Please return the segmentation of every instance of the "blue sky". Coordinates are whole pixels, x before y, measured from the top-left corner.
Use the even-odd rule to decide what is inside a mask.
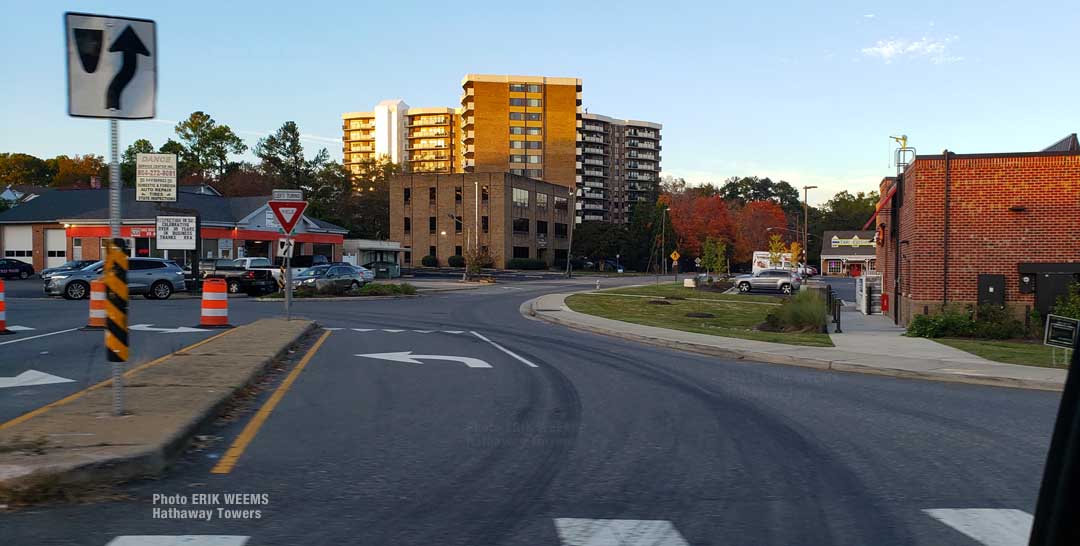
[[[144,136],[158,146],[172,135],[172,123],[200,109],[236,130],[250,145],[286,120],[295,120],[306,135],[305,148],[312,153],[325,146],[340,160],[340,113],[368,109],[383,98],[403,98],[412,106],[456,106],[462,76],[468,72],[582,77],[585,104],[591,112],[663,123],[663,172],[695,182],[720,181],[731,175],[756,175],[821,186],[810,197],[818,203],[840,190],[871,190],[889,172],[889,135],[905,133],[922,153],[1037,150],[1080,128],[1080,64],[1076,61],[1079,3],[893,2],[754,2],[401,2],[65,2],[7,0],[0,27],[5,83],[0,88],[0,150],[40,155],[106,153],[106,122],[66,116],[62,13],[68,10],[150,18],[158,21],[159,70],[158,120],[121,122],[122,145]]]

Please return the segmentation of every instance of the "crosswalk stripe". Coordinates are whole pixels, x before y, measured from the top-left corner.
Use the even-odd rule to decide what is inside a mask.
[[[105,546],[243,546],[248,540],[250,536],[208,535],[132,535],[128,536],[117,536]]]
[[[1033,523],[1033,516],[1021,510],[1013,509],[925,509],[924,512],[946,525],[986,546],[1027,546]]]
[[[555,525],[562,546],[691,546],[669,520],[632,520],[569,518],[555,518]]]

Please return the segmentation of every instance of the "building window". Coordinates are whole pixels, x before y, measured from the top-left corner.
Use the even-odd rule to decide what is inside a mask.
[[[526,99],[522,98],[510,98],[508,103],[512,106],[526,106]]]
[[[457,203],[461,203],[463,195],[462,194],[462,187],[458,186],[459,187],[455,187],[455,202]]]
[[[521,112],[509,112],[509,120],[520,121],[525,121],[525,113]]]
[[[429,234],[435,234],[436,232],[436,218],[434,217],[429,217]]]
[[[516,126],[512,126],[509,128],[510,134],[519,135],[524,135],[525,133],[525,129],[524,127]]]
[[[455,233],[460,234],[462,233],[463,225],[463,221],[461,216],[454,216],[455,224]]]
[[[433,246],[429,246],[429,253],[428,255],[437,257],[437,250],[436,246],[432,245]]]
[[[531,155],[527,156],[527,162],[533,164],[538,164],[542,163],[542,156],[538,155]]]
[[[515,216],[526,216],[529,203],[529,191],[521,188],[513,188],[512,195],[512,204]]]
[[[458,245],[456,246],[455,247],[455,256],[462,256],[462,246]]]
[[[538,141],[529,141],[525,143],[527,149],[542,149],[542,142]]]
[[[549,195],[547,194],[537,192],[536,197],[536,204],[538,216],[546,216],[547,214]]]
[[[526,116],[526,120],[529,121],[541,121],[542,119],[542,114],[540,113],[527,113]]]
[[[436,201],[436,188],[434,187],[430,187],[429,190],[429,201],[433,203]]]
[[[527,127],[526,130],[525,134],[533,136],[538,136],[542,134],[541,129],[540,127]]]
[[[403,191],[404,199],[404,203],[408,204],[411,200],[411,188],[404,188]]]
[[[834,274],[838,274],[842,273],[843,269],[842,260],[827,260],[826,263],[827,273]]]
[[[526,169],[525,176],[532,178],[542,178],[542,169]]]
[[[407,250],[404,253],[403,263],[407,264],[412,265],[412,258],[411,251]]]
[[[525,147],[526,141],[514,140],[510,142],[510,148],[513,149],[524,149]]]
[[[528,84],[526,88],[526,91],[530,93],[538,93],[542,92],[542,86],[539,84]]]
[[[529,247],[515,246],[513,248],[513,258],[518,259],[528,259],[530,254]]]
[[[541,235],[546,236],[548,235],[548,221],[542,221],[538,220],[536,223],[536,227],[537,235]]]
[[[524,176],[524,169],[510,169],[511,174],[522,176]]]
[[[510,155],[510,163],[525,163],[526,161],[526,156],[524,155]]]
[[[559,239],[563,239],[567,238],[567,224],[555,222],[554,227],[554,233],[555,237]]]
[[[488,188],[487,186],[483,186],[481,190],[482,194],[482,201],[486,203],[489,199],[489,193]]]
[[[512,92],[525,92],[526,90],[526,85],[524,84],[509,84],[509,90]]]
[[[542,107],[542,100],[540,99],[526,99],[526,105],[530,107]]]
[[[489,229],[489,217],[487,216],[483,216],[481,217],[482,225],[482,229],[483,233],[488,233]]]
[[[529,222],[528,218],[514,218],[512,224],[512,229],[515,234],[529,234]]]
[[[404,220],[404,233],[406,234],[410,234],[411,232],[411,219],[410,217],[406,217],[402,220]]]

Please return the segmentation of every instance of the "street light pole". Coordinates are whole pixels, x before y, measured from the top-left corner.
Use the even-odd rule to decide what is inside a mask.
[[[808,258],[808,207],[807,198],[809,189],[816,189],[818,186],[803,186],[804,194],[804,200],[803,205],[804,211],[803,240],[802,251],[804,256]],[[804,269],[807,265],[807,260],[804,258],[803,263]],[[798,257],[794,258],[798,260]]]

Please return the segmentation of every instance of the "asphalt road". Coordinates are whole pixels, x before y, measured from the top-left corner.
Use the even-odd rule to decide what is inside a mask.
[[[57,505],[0,514],[0,525],[12,544],[106,545],[121,535],[224,535],[249,538],[248,546],[305,544],[454,545],[774,545],[813,544],[967,546],[984,544],[929,516],[924,510],[980,508],[1032,512],[1058,397],[1051,393],[846,374],[712,358],[588,334],[523,318],[518,304],[546,291],[567,291],[566,281],[534,281],[406,300],[299,304],[298,313],[318,319],[331,333],[228,475],[209,473],[247,418],[206,431],[223,439],[190,455],[163,479],[132,484],[127,500],[74,505]],[[204,521],[154,516],[154,494],[189,496],[196,493],[266,493],[268,505],[223,507],[259,509],[258,517]],[[274,311],[263,303],[236,302],[238,321]],[[221,539],[191,544],[241,544]],[[406,351],[418,362],[397,362]],[[112,544],[149,544],[147,538]]]

